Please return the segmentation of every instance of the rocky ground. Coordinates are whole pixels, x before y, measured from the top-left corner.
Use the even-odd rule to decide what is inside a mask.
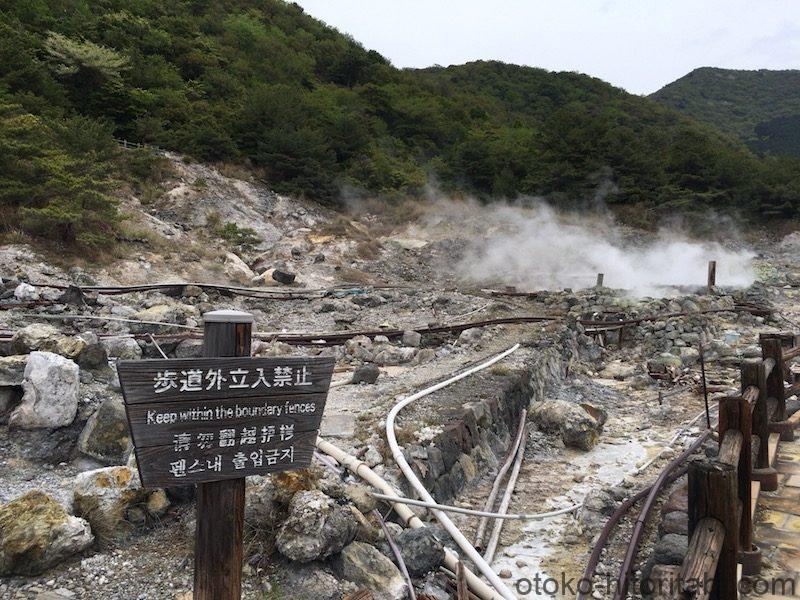
[[[119,359],[200,355],[198,333],[204,312],[229,307],[255,315],[254,355],[334,355],[337,367],[320,435],[368,463],[379,474],[409,494],[385,442],[385,418],[394,401],[520,342],[522,348],[493,368],[419,401],[400,414],[398,436],[441,500],[481,509],[513,431],[497,417],[486,420],[496,398],[508,403],[512,388],[524,390],[530,409],[526,457],[510,511],[532,513],[588,501],[579,513],[542,521],[506,523],[493,567],[512,585],[537,573],[580,576],[592,539],[616,505],[654,475],[685,441],[666,447],[680,427],[701,413],[699,347],[705,347],[708,384],[719,390],[735,387],[740,360],[758,354],[757,333],[796,328],[799,238],[759,242],[758,282],[738,289],[664,290],[664,298],[638,298],[618,288],[565,289],[513,296],[490,271],[481,281],[465,281],[456,267],[475,229],[449,219],[404,219],[388,212],[345,216],[269,193],[253,182],[229,178],[207,167],[175,161],[176,174],[163,197],[146,206],[129,197],[125,208],[153,234],[129,256],[98,266],[40,254],[22,245],[0,249],[0,598],[189,599],[191,594],[194,517],[190,489],[141,490],[114,364]],[[248,480],[244,598],[340,598],[361,589],[371,589],[377,598],[405,598],[406,589],[372,509],[387,513],[359,482],[317,463],[310,472]],[[403,531],[389,520],[419,592],[438,599],[450,597],[440,567],[448,537],[441,530]],[[294,299],[254,298],[192,285],[121,294],[56,289],[30,284],[117,285],[178,281],[272,288],[274,296],[299,295]],[[290,346],[273,338],[280,333],[406,330],[402,337],[356,336],[341,345]],[[478,428],[473,443],[435,469],[450,423],[463,421],[472,413]],[[454,333],[416,333],[425,327],[521,315],[549,315],[555,320],[469,328]],[[209,220],[252,228],[259,241],[244,247],[209,236]],[[578,321],[632,319],[671,313],[689,314],[640,321],[619,332],[597,332]],[[736,309],[746,303],[772,308],[770,317]],[[457,515],[454,519],[471,538],[477,520]],[[600,569],[614,574],[620,557],[608,555]]]

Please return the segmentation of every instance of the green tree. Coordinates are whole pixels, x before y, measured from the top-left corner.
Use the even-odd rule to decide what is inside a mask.
[[[92,149],[80,144],[75,150],[60,146],[60,136],[86,122],[59,122],[60,131],[48,126],[41,118],[26,112],[18,105],[0,102],[0,206],[2,213],[0,232],[20,229],[53,242],[97,250],[101,245],[113,242],[117,219],[116,202],[107,194],[111,164],[104,159],[109,145],[95,140]]]

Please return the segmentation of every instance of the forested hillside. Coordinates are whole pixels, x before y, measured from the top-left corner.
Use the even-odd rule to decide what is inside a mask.
[[[303,195],[328,203],[337,203],[343,189],[363,190],[390,198],[418,194],[431,180],[447,191],[465,191],[487,198],[537,194],[560,203],[592,198],[599,192],[631,218],[643,219],[670,209],[738,208],[764,214],[794,215],[800,203],[800,169],[796,160],[757,157],[738,141],[648,99],[633,96],[592,77],[486,62],[417,71],[395,69],[384,57],[304,13],[300,7],[277,0],[100,0],[34,0],[0,4],[0,230],[20,226],[31,232],[56,232],[63,241],[97,244],[114,230],[114,210],[107,191],[129,168],[114,150],[112,136],[173,149],[197,160],[241,163],[251,168],[277,191]]]
[[[800,70],[771,71],[767,70],[748,71],[701,67],[652,94],[652,98],[663,104],[677,109],[693,118],[713,125],[723,131],[737,136],[756,149],[800,157]]]

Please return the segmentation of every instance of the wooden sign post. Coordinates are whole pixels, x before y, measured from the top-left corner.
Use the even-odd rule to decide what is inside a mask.
[[[311,461],[335,362],[331,357],[304,358],[296,357],[262,358],[250,356],[253,316],[240,311],[216,311],[204,314],[204,358],[119,361],[118,371],[142,484],[144,488],[197,484],[194,600],[239,600],[241,592],[245,477],[308,467]]]

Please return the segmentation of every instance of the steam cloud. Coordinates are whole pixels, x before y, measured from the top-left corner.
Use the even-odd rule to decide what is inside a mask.
[[[484,207],[474,203],[457,203],[439,200],[428,215],[428,225],[441,225],[446,222],[473,233],[471,242],[455,268],[456,275],[466,281],[481,285],[506,284],[529,290],[593,287],[597,273],[604,272],[605,286],[625,289],[635,296],[668,296],[671,286],[705,286],[709,260],[717,260],[717,285],[741,287],[751,284],[756,278],[751,262],[755,255],[752,251],[728,249],[718,243],[694,241],[679,231],[665,229],[647,241],[625,238],[625,230],[606,215],[559,214],[543,203],[524,206],[494,204]]]

